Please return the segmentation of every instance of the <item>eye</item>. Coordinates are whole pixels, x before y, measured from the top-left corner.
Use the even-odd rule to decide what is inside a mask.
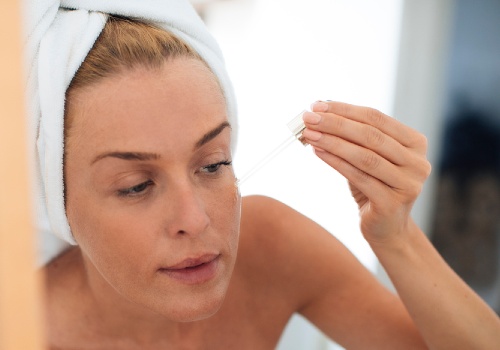
[[[233,161],[226,160],[224,161],[212,164],[202,167],[202,172],[210,174],[218,173],[220,170],[221,166],[231,166],[232,162]]]
[[[128,197],[138,196],[145,193],[149,187],[153,185],[154,184],[152,180],[149,180],[129,188],[118,190],[119,197],[120,196]]]

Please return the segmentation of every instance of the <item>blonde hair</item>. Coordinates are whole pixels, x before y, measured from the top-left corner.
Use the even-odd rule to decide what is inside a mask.
[[[74,119],[67,113],[67,104],[71,102],[72,93],[76,90],[90,86],[103,79],[140,66],[152,69],[160,69],[167,60],[183,57],[196,59],[204,63],[207,68],[213,73],[209,66],[197,52],[186,43],[168,31],[138,20],[117,16],[109,16],[106,25],[73,78],[66,92],[66,104],[64,120],[64,138],[65,144]],[[213,74],[215,79],[220,86],[219,79]]]
[[[148,68],[160,68],[166,60],[181,57],[194,58],[204,62],[197,52],[184,42],[172,34],[162,29],[143,22],[122,17],[110,16],[102,32],[89,53],[75,75],[68,89],[67,94],[76,89],[93,84],[101,79],[118,73],[125,69],[141,66]]]

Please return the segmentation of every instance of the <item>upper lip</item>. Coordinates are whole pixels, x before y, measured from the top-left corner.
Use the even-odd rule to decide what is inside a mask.
[[[208,263],[216,259],[220,254],[214,254],[210,253],[208,254],[198,255],[197,257],[193,257],[187,258],[183,260],[178,263],[165,267],[161,267],[161,269],[168,270],[174,270],[183,269],[185,268],[197,266],[206,263]]]

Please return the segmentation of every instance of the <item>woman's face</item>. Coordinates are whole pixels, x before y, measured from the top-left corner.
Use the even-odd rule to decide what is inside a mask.
[[[72,232],[81,249],[90,283],[98,296],[124,299],[148,308],[177,321],[188,321],[208,317],[220,307],[229,283],[237,253],[240,213],[240,197],[231,165],[230,132],[224,98],[214,76],[202,63],[194,59],[180,58],[168,61],[161,69],[136,68],[72,93],[67,106],[71,126],[67,135],[65,163],[66,209]]]

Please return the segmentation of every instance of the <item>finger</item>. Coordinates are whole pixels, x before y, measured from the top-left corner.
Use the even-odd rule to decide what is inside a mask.
[[[370,202],[375,203],[383,203],[388,201],[391,195],[391,189],[386,184],[355,167],[351,164],[343,159],[320,148],[315,148],[315,152],[317,156],[347,179],[347,180],[367,197]]]
[[[370,150],[333,135],[322,133],[306,128],[302,135],[311,146],[321,149],[344,160],[364,173],[395,189],[402,189],[406,184],[408,176],[401,172],[401,167],[397,166],[378,154]]]
[[[325,102],[321,101],[313,104],[313,111],[333,113],[374,127],[393,138],[404,146],[418,150],[420,152],[426,152],[427,146],[427,141],[425,137],[413,129],[407,126],[375,109],[371,108],[358,106],[345,103],[331,101]]]
[[[391,137],[373,126],[355,121],[332,113],[319,113],[305,112],[303,116],[306,125],[309,129],[318,131],[340,137],[360,146],[370,149],[394,164],[399,165],[407,164],[414,157],[411,151]]]

